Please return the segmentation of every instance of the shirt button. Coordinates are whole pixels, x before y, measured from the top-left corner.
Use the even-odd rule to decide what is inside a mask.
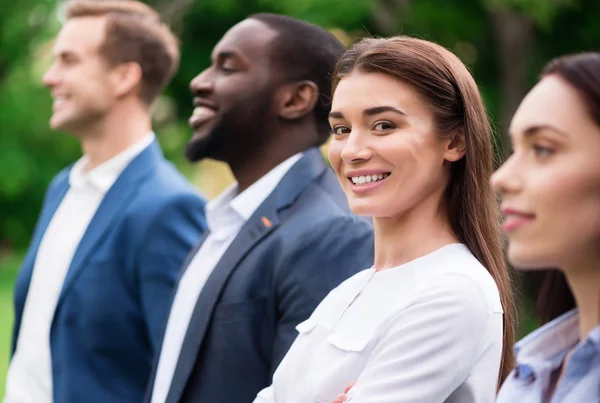
[[[529,384],[535,381],[536,377],[531,367],[521,364],[516,367],[515,372],[515,378],[516,378],[521,381]]]

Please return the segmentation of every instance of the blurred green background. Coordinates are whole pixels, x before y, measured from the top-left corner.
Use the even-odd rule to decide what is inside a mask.
[[[182,149],[190,134],[186,122],[192,108],[188,85],[191,79],[208,65],[210,50],[227,29],[250,14],[258,12],[274,12],[286,14],[318,24],[330,30],[347,45],[366,35],[379,36],[405,34],[435,41],[455,52],[471,69],[479,85],[495,128],[499,160],[509,153],[509,144],[505,141],[506,125],[522,97],[535,81],[536,75],[548,60],[560,54],[597,49],[600,39],[600,3],[596,0],[154,0],[146,2],[157,8],[181,38],[182,58],[180,70],[165,94],[154,106],[155,130],[166,154],[210,199],[231,182],[231,174],[221,165],[207,161],[193,167],[183,159]],[[49,65],[53,38],[59,29],[61,2],[54,0],[17,0],[9,7],[4,7],[0,15],[0,397],[4,395],[4,380],[8,363],[12,321],[12,288],[15,276],[36,222],[46,187],[53,176],[62,168],[80,156],[78,144],[72,137],[48,130],[48,120],[51,110],[51,97],[40,82],[42,74]],[[534,287],[518,279],[521,295],[521,335],[537,326],[530,313]]]

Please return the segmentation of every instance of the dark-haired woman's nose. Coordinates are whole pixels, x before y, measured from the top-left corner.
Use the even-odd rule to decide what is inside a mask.
[[[514,155],[508,158],[505,162],[491,177],[491,184],[496,193],[501,196],[507,194],[519,192],[523,186],[522,173],[522,169],[518,169],[517,165],[517,160]]]

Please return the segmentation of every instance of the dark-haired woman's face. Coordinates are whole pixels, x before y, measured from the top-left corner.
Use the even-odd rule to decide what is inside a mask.
[[[447,161],[462,158],[462,153],[450,147],[450,140],[441,138],[436,132],[433,113],[413,88],[407,84],[384,74],[355,72],[342,79],[336,89],[333,99],[330,120],[333,136],[329,150],[329,158],[348,199],[352,211],[360,215],[376,217],[397,217],[418,210],[437,213],[442,194],[448,180],[449,172]]]
[[[600,257],[600,129],[589,115],[583,102],[574,88],[557,76],[550,76],[541,80],[524,99],[512,120],[510,131],[514,152],[506,162],[492,177],[493,186],[502,197],[504,228],[509,237],[509,258],[513,264],[525,268],[559,267],[567,269]]]

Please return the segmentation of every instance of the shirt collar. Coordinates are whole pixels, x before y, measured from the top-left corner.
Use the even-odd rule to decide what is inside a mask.
[[[234,223],[238,225],[243,224],[243,218],[232,209],[230,204],[237,194],[237,182],[231,185],[214,199],[207,203],[205,211],[208,228],[212,235],[218,237],[222,230],[230,226],[228,225]]]
[[[86,154],[75,163],[69,175],[69,183],[71,187],[81,189],[85,184],[89,184],[101,192],[106,193],[118,178],[127,165],[154,141],[155,137],[154,133],[150,132],[146,136],[130,147],[115,156],[99,165],[89,172],[85,172],[85,168],[89,162],[89,158]]]
[[[576,346],[570,361],[582,358],[587,361],[591,361],[590,357],[597,357],[600,353],[600,325],[591,330],[584,340],[580,341],[579,332],[579,309],[573,309],[541,327],[515,344],[515,349],[517,364],[515,376],[520,379],[535,379],[536,373],[553,370],[559,367],[567,352]]]
[[[206,205],[206,217],[209,230],[217,236],[223,228],[227,227],[235,221],[239,225],[243,225],[252,215],[256,210],[272,192],[291,167],[302,157],[303,153],[298,153],[278,165],[241,193],[238,194],[238,184],[234,183]]]
[[[576,308],[562,315],[533,332],[515,344],[515,350],[517,361],[520,362],[543,359],[549,359],[574,346],[579,340],[579,313]]]
[[[256,210],[273,191],[277,186],[283,177],[289,170],[303,155],[303,153],[299,153],[284,161],[270,171],[237,196],[231,202],[231,207],[246,221],[253,215]]]

